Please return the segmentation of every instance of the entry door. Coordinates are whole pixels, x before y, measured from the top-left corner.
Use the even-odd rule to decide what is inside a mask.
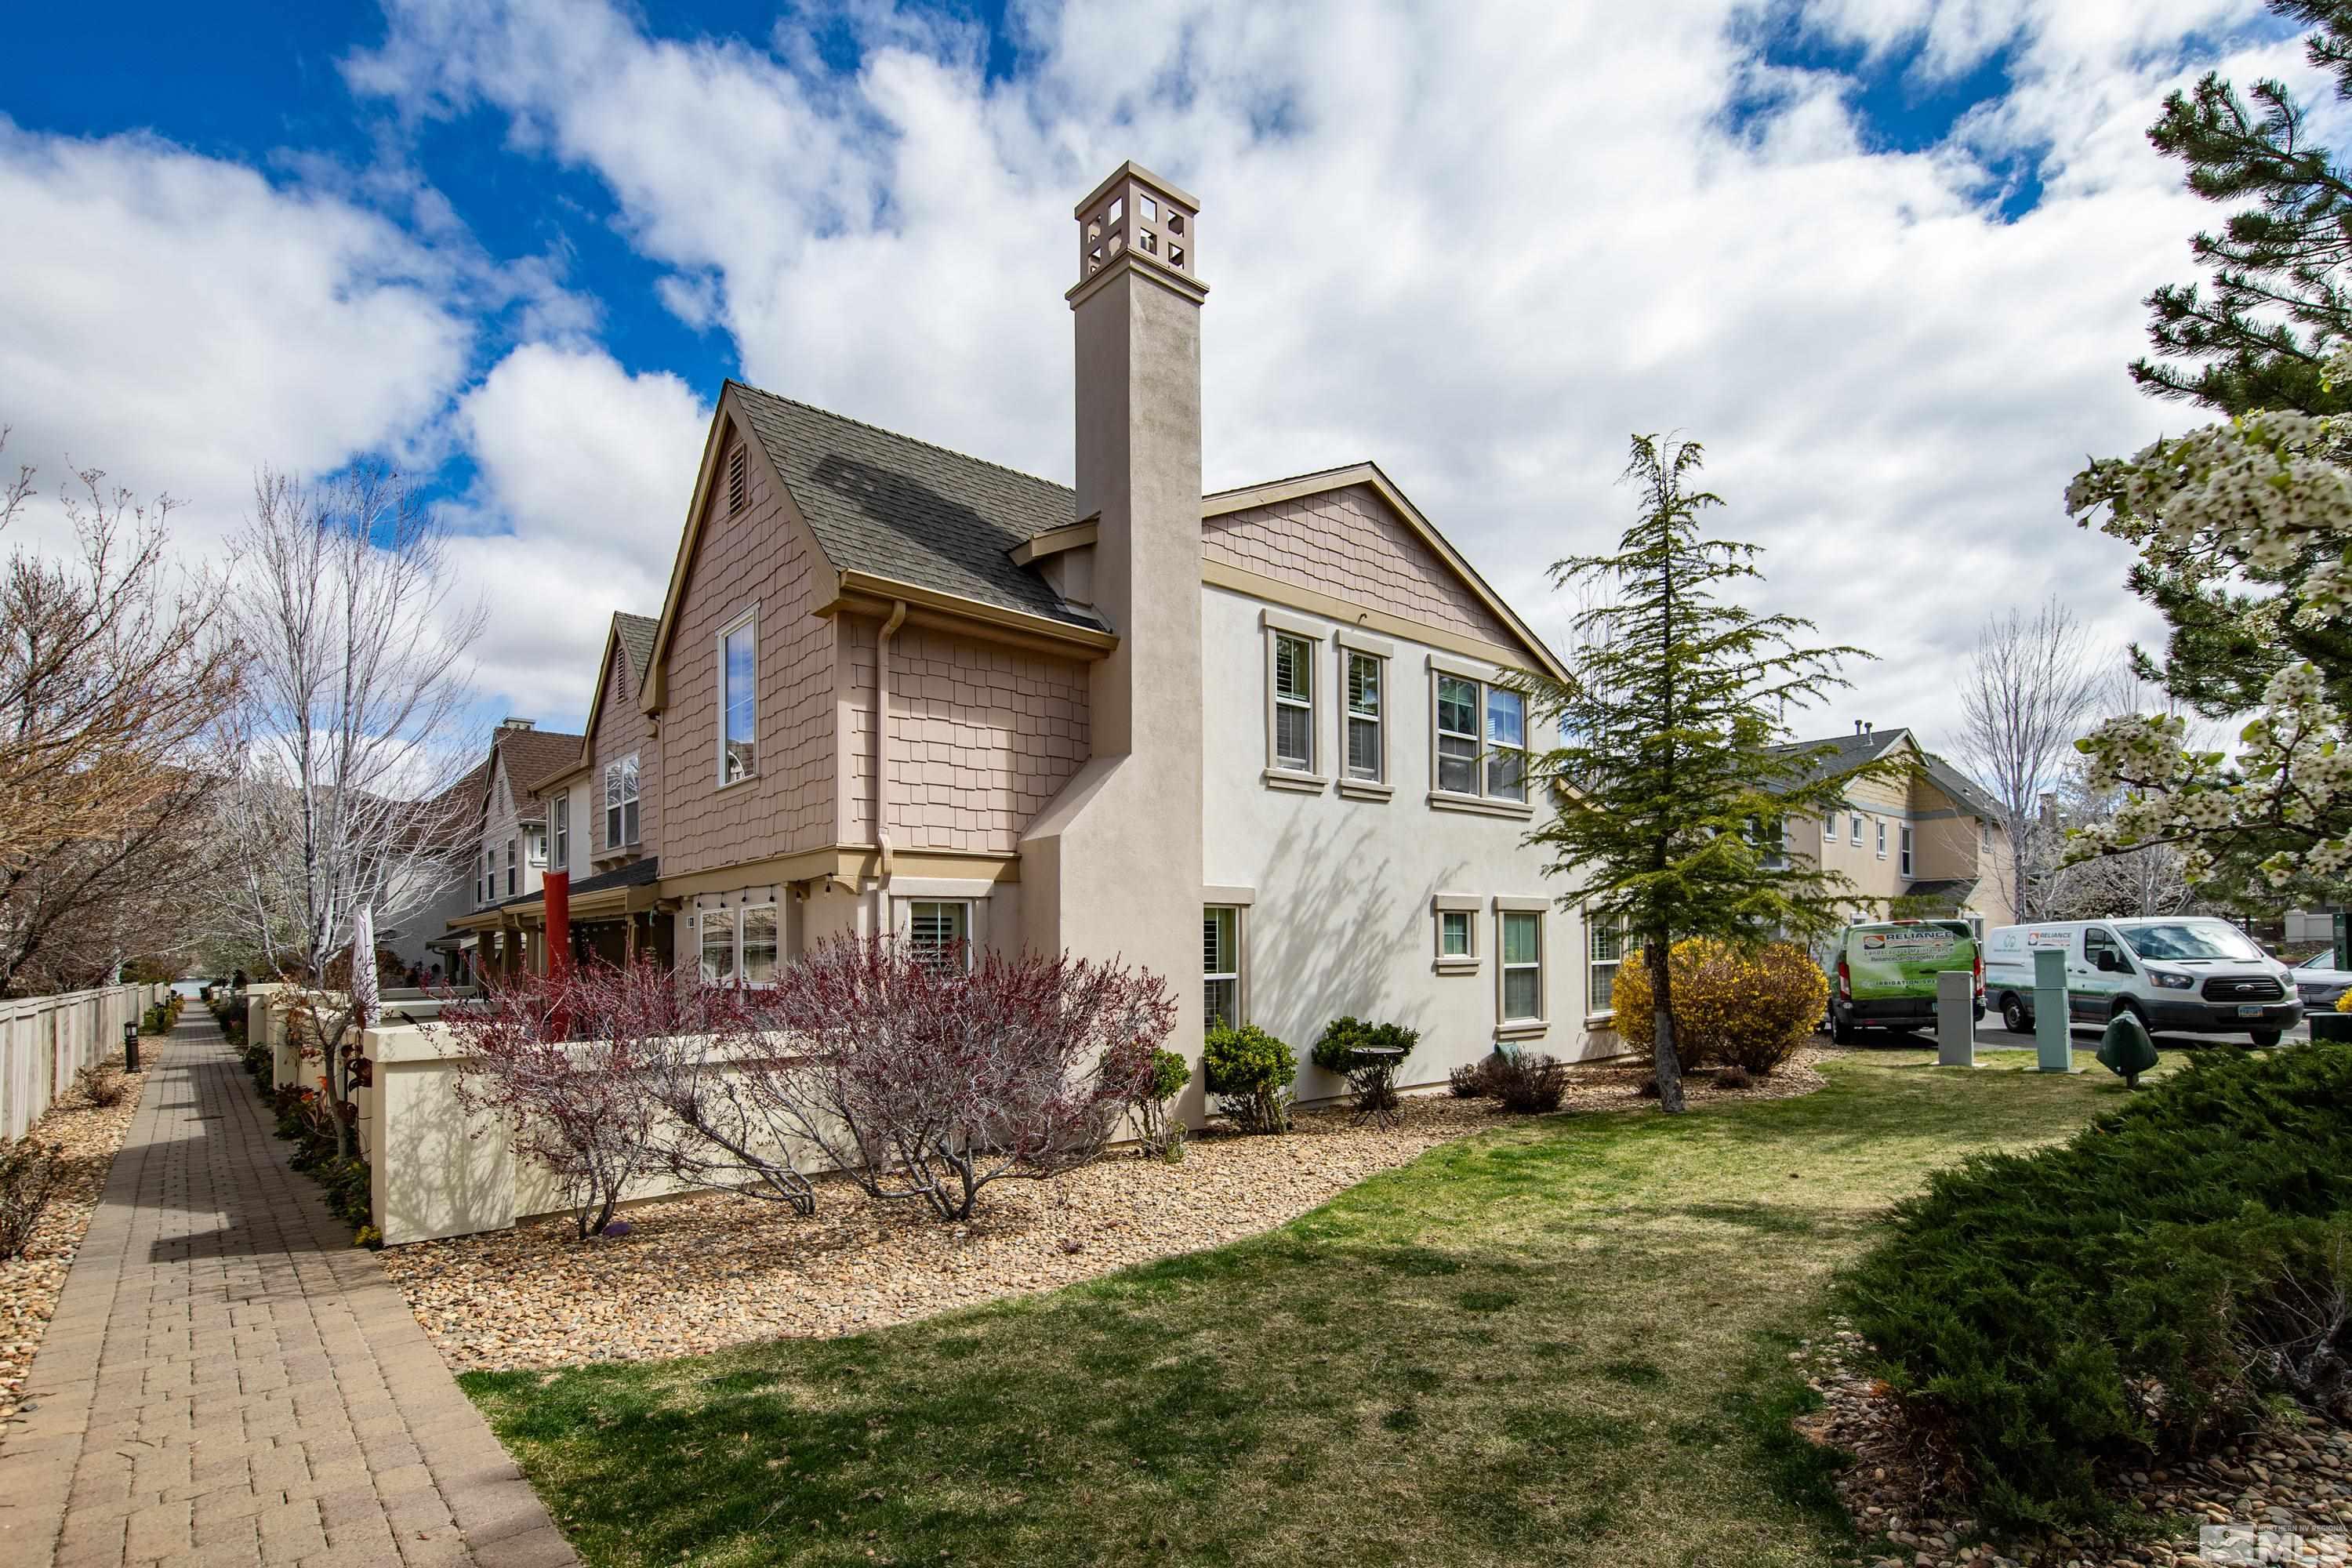
[[[2131,978],[2130,961],[2120,940],[2107,927],[2086,926],[2083,930],[2078,952],[2070,951],[2069,1000],[2071,1016],[2079,1020],[2102,1024],[2109,1018],[2116,994],[2126,990]],[[2103,959],[2112,967],[2101,967]]]

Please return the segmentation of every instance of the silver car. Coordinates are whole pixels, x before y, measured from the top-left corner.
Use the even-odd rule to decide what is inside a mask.
[[[2307,1011],[2332,1011],[2347,989],[2352,989],[2352,973],[2331,967],[2330,955],[2325,955],[2292,971],[2294,985]]]

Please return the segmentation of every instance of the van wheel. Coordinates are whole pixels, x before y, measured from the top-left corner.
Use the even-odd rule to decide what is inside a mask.
[[[1831,1031],[1833,1043],[1842,1046],[1850,1046],[1854,1043],[1855,1030],[1850,1016],[1833,1013]]]
[[[2003,1026],[2006,1031],[2014,1034],[2030,1034],[2033,1032],[2033,1023],[2021,998],[2012,993],[2003,996],[2000,1008]]]
[[[2260,1048],[2269,1048],[2277,1046],[2283,1037],[2282,1031],[2272,1029],[2250,1030],[2250,1036],[2254,1046]]]

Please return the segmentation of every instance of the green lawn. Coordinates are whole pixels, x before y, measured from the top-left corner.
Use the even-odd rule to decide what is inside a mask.
[[[1852,1557],[1812,1455],[1785,1429],[1801,1393],[1787,1370],[1786,1349],[1815,1322],[1828,1273],[1864,1246],[1888,1202],[1971,1152],[2059,1138],[2125,1091],[2082,1052],[2076,1078],[2034,1076],[2030,1053],[1991,1052],[1973,1075],[1934,1069],[1927,1052],[1885,1052],[1833,1061],[1818,1094],[1664,1119],[1654,1112],[1553,1117],[1444,1146],[1266,1236],[1053,1293],[835,1342],[779,1342],[680,1362],[467,1376],[466,1384],[590,1564],[808,1563],[1755,1564],[1829,1563]]]

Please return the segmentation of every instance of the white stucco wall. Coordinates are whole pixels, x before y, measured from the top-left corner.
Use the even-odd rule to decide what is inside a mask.
[[[1310,793],[1266,783],[1266,655],[1261,601],[1212,586],[1203,595],[1205,885],[1249,889],[1243,935],[1244,1017],[1296,1047],[1303,1064],[1297,1091],[1307,1100],[1339,1093],[1344,1086],[1306,1062],[1324,1023],[1341,1014],[1407,1023],[1423,1033],[1402,1080],[1412,1086],[1443,1082],[1452,1068],[1492,1052],[1498,1039],[1497,899],[1557,898],[1559,889],[1542,873],[1543,856],[1521,842],[1531,821],[1437,809],[1431,805],[1432,653],[1459,664],[1461,656],[1391,637],[1387,703],[1389,799],[1349,798],[1333,784]],[[1508,1031],[1521,1048],[1578,1061],[1617,1052],[1614,1034],[1588,1027],[1586,949],[1581,920],[1554,905],[1544,912],[1546,1028]],[[1318,752],[1325,773],[1335,773],[1340,737],[1333,637],[1340,624],[1276,605],[1276,615],[1322,626],[1316,665]],[[1437,894],[1473,895],[1479,900],[1477,964],[1467,972],[1439,973],[1433,900]]]

